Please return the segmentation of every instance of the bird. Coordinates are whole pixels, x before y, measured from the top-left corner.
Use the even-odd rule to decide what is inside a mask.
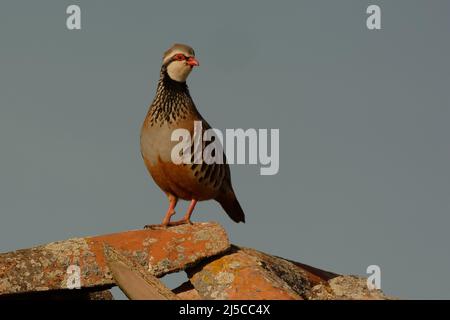
[[[171,140],[172,132],[177,129],[184,129],[193,134],[195,121],[201,121],[203,131],[212,128],[200,114],[190,94],[186,81],[192,70],[200,65],[196,57],[193,48],[185,44],[174,43],[164,54],[155,96],[149,108],[141,128],[140,139],[140,146],[142,158],[149,173],[159,188],[166,194],[169,205],[161,224],[155,225],[146,225],[145,228],[162,227],[167,227],[185,224],[192,224],[191,216],[197,203],[213,199],[219,203],[227,214],[233,221],[245,223],[245,215],[232,186],[230,169],[223,153],[224,162],[207,164],[204,160],[200,163],[187,163],[175,164],[171,158],[172,149],[177,142]],[[175,215],[175,208],[179,199],[191,201],[183,218],[177,221],[171,221],[172,216]],[[204,142],[201,147],[204,148],[209,142]]]

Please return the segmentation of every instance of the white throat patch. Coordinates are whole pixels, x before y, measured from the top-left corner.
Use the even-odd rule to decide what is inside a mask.
[[[192,70],[191,66],[187,65],[185,61],[172,61],[167,67],[167,72],[170,78],[173,80],[180,82],[185,82],[187,78]]]

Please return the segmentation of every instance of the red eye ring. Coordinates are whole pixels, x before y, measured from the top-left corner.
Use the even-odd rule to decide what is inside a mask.
[[[173,60],[179,61],[183,61],[187,59],[185,55],[181,53],[180,53],[178,54],[177,54],[173,56]]]

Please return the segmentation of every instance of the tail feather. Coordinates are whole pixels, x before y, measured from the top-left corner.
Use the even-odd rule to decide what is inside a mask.
[[[241,222],[245,223],[245,215],[242,208],[235,195],[234,192],[229,192],[225,194],[220,196],[216,199],[219,203],[220,203],[222,207],[228,215],[232,220],[238,223]]]

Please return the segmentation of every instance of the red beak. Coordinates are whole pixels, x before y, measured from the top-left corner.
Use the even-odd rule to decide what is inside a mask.
[[[196,66],[200,66],[199,65],[198,59],[197,61],[194,57],[189,57],[186,62],[188,62],[186,63],[192,67]]]

